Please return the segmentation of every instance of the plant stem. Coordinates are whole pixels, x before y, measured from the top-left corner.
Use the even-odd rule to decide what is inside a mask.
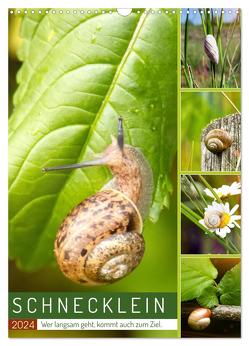
[[[200,217],[202,217],[204,215],[202,209],[201,210],[202,206],[200,208],[199,206],[191,197],[187,192],[185,188],[183,191],[186,196],[187,196],[194,207],[199,213]]]
[[[207,30],[207,34],[212,34],[212,30],[211,19],[211,12],[210,8],[207,8],[206,11],[206,20]]]
[[[187,9],[187,12],[185,24],[185,28],[184,45],[184,61],[185,67],[187,70],[187,57],[188,41],[188,30],[189,14],[189,9]]]
[[[188,170],[191,171],[192,169],[193,156],[194,152],[194,141],[192,141],[191,150],[189,160],[188,166]]]
[[[222,91],[222,95],[226,98],[235,110],[240,114],[241,114],[241,113],[232,101],[227,95],[226,93]]]
[[[224,15],[222,11],[223,11],[223,7],[221,10],[221,13],[220,18],[218,21],[218,16],[216,17],[217,19],[217,26],[218,28],[216,37],[217,45],[218,43],[219,55],[220,65],[223,66],[223,51],[222,46],[221,31],[223,23],[223,19]]]
[[[228,42],[227,43],[226,48],[224,54],[224,59],[222,68],[221,77],[220,85],[221,89],[223,87],[223,83],[225,68],[225,64],[226,58],[230,44],[232,40],[236,25],[236,23],[239,17],[238,18],[238,14],[234,22],[231,35]]]
[[[186,69],[183,63],[182,65],[182,70],[184,74],[185,78],[185,79],[189,88],[193,87],[191,85],[191,83],[187,74]]]
[[[189,178],[195,189],[203,202],[206,208],[208,205],[208,204],[203,196],[203,195],[199,189],[198,188],[192,176],[190,175],[189,174]]]
[[[198,87],[197,83],[195,81],[193,74],[192,69],[190,65],[188,65],[189,76],[190,76],[192,83],[193,86],[191,87]]]
[[[202,25],[205,38],[207,35],[206,24],[205,23],[204,14],[200,12],[202,11],[200,9],[199,11],[202,22]]]
[[[233,249],[229,244],[226,244],[224,240],[215,234],[211,232],[199,223],[200,217],[199,215],[192,211],[192,210],[182,203],[181,206],[181,213],[184,215],[191,221],[198,226],[198,228],[202,230],[205,234],[207,234],[212,238],[219,242],[224,248],[224,249],[228,249],[230,254],[239,253]]]
[[[200,179],[203,183],[212,193],[216,199],[219,203],[223,203],[223,201],[221,199],[214,190],[211,186],[204,177],[200,175],[199,177]]]

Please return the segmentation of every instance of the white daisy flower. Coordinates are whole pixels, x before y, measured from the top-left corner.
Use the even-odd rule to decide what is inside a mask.
[[[214,188],[213,189],[218,196],[218,197],[222,198],[229,197],[229,196],[241,194],[241,183],[235,182],[233,182],[230,186],[228,185],[223,185],[219,188],[218,189]],[[217,197],[215,197],[210,189],[207,188],[203,190],[206,194],[208,196],[215,199]]]
[[[198,222],[211,232],[215,232],[219,236],[224,239],[228,233],[230,233],[232,228],[236,227],[240,228],[240,225],[236,221],[241,219],[241,215],[234,215],[234,214],[240,206],[237,203],[230,211],[230,207],[228,201],[224,204],[213,201],[212,205],[208,205],[205,209],[204,218]]]

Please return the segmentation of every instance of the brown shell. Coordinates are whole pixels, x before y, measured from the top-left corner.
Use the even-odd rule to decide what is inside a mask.
[[[59,267],[64,274],[72,280],[79,283],[90,285],[105,284],[109,282],[115,281],[115,279],[109,279],[101,274],[101,269],[104,265],[104,272],[109,264],[113,262],[112,258],[117,257],[118,266],[119,270],[125,268],[120,263],[121,259],[125,261],[127,271],[124,276],[134,269],[141,260],[144,250],[144,241],[140,234],[142,230],[142,220],[135,204],[119,191],[118,190],[103,190],[86,199],[73,209],[65,219],[58,231],[55,242],[55,253]],[[113,277],[119,279],[119,271],[115,272]],[[107,254],[102,250],[108,246]],[[130,245],[126,245],[126,237],[128,240]],[[131,253],[122,257],[127,251]],[[112,237],[112,243],[108,240]]]
[[[207,134],[204,140],[206,146],[208,150],[215,154],[218,154],[230,147],[233,141],[231,136],[227,131],[220,129],[213,129]]]

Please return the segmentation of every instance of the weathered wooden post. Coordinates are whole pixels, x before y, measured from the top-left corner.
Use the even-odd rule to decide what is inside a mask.
[[[241,164],[240,160],[241,148],[240,140],[241,116],[240,112],[235,114],[230,115],[218,119],[209,124],[202,132],[201,140],[202,160],[201,164],[202,168],[202,171],[240,171]]]

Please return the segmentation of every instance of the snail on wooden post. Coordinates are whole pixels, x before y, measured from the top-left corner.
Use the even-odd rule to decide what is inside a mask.
[[[211,320],[210,321],[211,314],[212,314],[210,309],[206,308],[197,308],[191,312],[188,318],[188,324],[190,328],[197,331],[201,331],[207,328],[210,324]]]
[[[107,165],[114,176],[99,192],[87,198],[74,208],[65,219],[59,229],[55,241],[55,255],[59,266],[64,275],[73,281],[85,285],[102,285],[114,282],[124,277],[137,267],[143,257],[144,249],[144,240],[142,235],[143,219],[147,216],[152,199],[153,187],[153,180],[152,171],[149,164],[143,155],[138,149],[124,143],[122,118],[118,119],[118,139],[112,138],[112,142],[103,153],[93,160],[70,165],[44,168],[44,172],[67,169]]]
[[[233,141],[231,136],[227,131],[220,129],[214,129],[210,131],[209,131],[204,140],[205,145],[209,151],[215,154],[219,154],[223,151],[230,147]]]

